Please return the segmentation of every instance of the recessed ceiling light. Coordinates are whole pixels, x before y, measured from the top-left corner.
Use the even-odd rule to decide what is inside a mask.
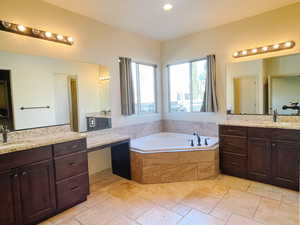
[[[166,4],[165,4],[163,8],[165,11],[169,11],[172,10],[173,6],[172,4],[168,3]]]

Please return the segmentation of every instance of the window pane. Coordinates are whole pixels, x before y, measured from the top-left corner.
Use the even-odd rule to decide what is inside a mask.
[[[143,113],[151,112],[155,112],[156,111],[155,100],[155,68],[152,66],[145,65],[139,64],[139,71],[140,91],[140,111]]]
[[[137,84],[137,76],[136,63],[132,63],[132,74],[133,80],[134,96],[135,108],[135,112],[138,112],[138,102],[137,98],[138,100]]]
[[[190,112],[190,100],[191,102],[190,96],[191,98],[190,89],[190,64],[188,63],[183,63],[185,64],[171,65],[169,68],[170,90],[170,111],[173,112]]]
[[[202,105],[204,96],[206,79],[207,75],[207,61],[205,60],[199,60],[201,61],[192,62],[192,111],[196,112],[201,110]]]

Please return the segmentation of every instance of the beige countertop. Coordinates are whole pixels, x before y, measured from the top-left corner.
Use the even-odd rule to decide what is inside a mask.
[[[22,140],[13,141],[6,143],[0,143],[0,155],[3,154],[21,151],[39,147],[65,142],[79,139],[87,137],[86,136],[86,134],[84,134],[73,132],[63,132],[65,133],[60,133],[49,135],[45,135],[37,136],[21,139]]]
[[[121,135],[110,133],[108,134],[102,134],[92,135],[87,137],[87,148],[89,149],[98,147],[107,145],[118,142],[126,140],[131,138],[129,136]]]
[[[300,130],[300,123],[288,122],[281,122],[263,121],[245,121],[229,120],[225,120],[227,121],[220,122],[219,125],[238,126],[252,127],[267,128],[272,128],[287,129],[291,129]]]

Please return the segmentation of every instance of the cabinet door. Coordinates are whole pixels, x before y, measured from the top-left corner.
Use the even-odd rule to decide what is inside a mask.
[[[127,179],[131,179],[131,172],[130,157],[129,142],[127,141],[124,142],[115,144],[113,144],[111,148],[112,166],[113,173],[119,176]]]
[[[272,166],[273,164],[272,173],[272,179],[275,185],[276,185],[297,190],[299,190],[299,166],[300,146],[298,143],[284,142],[272,142]]]
[[[22,168],[19,173],[21,185],[20,184],[21,192],[23,224],[30,224],[38,222],[50,216],[54,213],[56,207],[55,194],[53,163],[52,161],[45,161],[36,163]]]
[[[18,175],[13,173],[12,171],[6,171],[4,172],[0,172],[0,224],[3,225],[17,225],[21,224],[20,208],[19,201],[20,203],[19,194],[19,184],[18,179],[19,181]]]
[[[249,138],[248,141],[248,177],[255,180],[268,183],[270,182],[271,174],[271,144],[270,140],[266,139],[254,138]]]

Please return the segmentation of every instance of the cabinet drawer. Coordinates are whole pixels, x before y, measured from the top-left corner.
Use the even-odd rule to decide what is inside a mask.
[[[300,131],[298,130],[279,129],[278,129],[274,129],[272,133],[272,140],[279,141],[284,141],[300,143]]]
[[[239,136],[246,137],[247,135],[247,127],[231,126],[220,126],[220,134],[222,135],[226,135]]]
[[[263,128],[248,128],[248,137],[253,138],[272,139],[270,138],[272,138],[272,133],[273,129]]]
[[[89,193],[89,180],[88,173],[84,173],[84,174],[79,175],[57,183],[57,206],[58,210],[62,210],[70,207],[76,204],[77,203],[84,201]]]
[[[221,153],[221,169],[223,173],[231,175],[245,178],[247,175],[247,159],[246,157],[238,156],[236,155],[223,153],[222,155]]]
[[[220,151],[223,152],[239,154],[243,155],[247,155],[247,138],[243,137],[225,136],[221,136],[220,143]]]
[[[18,167],[37,162],[50,159],[52,158],[52,147],[50,146],[45,146],[41,147],[28,150],[20,151],[17,152],[0,155],[0,170],[5,170]]]
[[[74,176],[88,171],[88,167],[87,154],[86,152],[79,152],[81,153],[77,153],[56,159],[55,160],[56,180],[60,180]]]
[[[75,140],[73,141],[56,144],[54,146],[54,156],[56,157],[60,156],[77,152],[82,151],[86,151],[86,140],[85,138],[83,139]]]

